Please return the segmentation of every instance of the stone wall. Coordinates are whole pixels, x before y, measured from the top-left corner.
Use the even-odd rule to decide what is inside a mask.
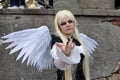
[[[54,0],[54,8],[60,8],[65,9],[63,8],[72,9],[114,9],[115,5],[115,0]]]
[[[120,78],[120,77],[119,73],[113,74],[112,73],[115,68],[116,65],[115,65],[120,58],[120,54],[119,56],[120,51],[119,46],[120,48],[120,28],[116,25],[114,25],[110,22],[115,19],[118,20],[119,20],[120,16],[120,11],[112,10],[105,10],[97,9],[99,10],[93,9],[83,9],[75,10],[71,9],[72,12],[74,13],[77,20],[79,24],[78,27],[80,32],[87,34],[90,37],[96,40],[99,44],[98,48],[96,50],[92,56],[90,58],[90,71],[92,80],[119,80]],[[42,25],[47,25],[49,28],[51,33],[54,33],[54,17],[55,13],[59,10],[15,10],[11,10],[3,9],[5,10],[0,10],[0,37],[2,37],[2,36],[12,32],[25,29],[38,27]],[[9,44],[2,44],[4,45],[0,45],[0,80],[49,80],[56,80],[56,73],[55,69],[44,71],[42,73],[37,71],[36,68],[34,68],[30,66],[26,66],[26,63],[21,64],[20,62],[21,60],[17,62],[15,60],[18,53],[11,55],[7,54],[9,53],[9,50],[5,50],[5,47]],[[2,39],[0,40],[1,42],[2,40]],[[117,77],[117,78],[115,77],[116,75]]]

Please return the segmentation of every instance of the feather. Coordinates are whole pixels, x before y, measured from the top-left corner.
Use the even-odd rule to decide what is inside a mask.
[[[21,63],[25,62],[27,59],[27,65],[30,65],[35,67],[41,71],[44,69],[47,69],[52,68],[53,64],[53,59],[50,54],[50,50],[51,48],[50,44],[52,39],[51,40],[51,36],[48,28],[46,27],[48,26],[42,26],[38,28],[36,28],[23,30],[14,32],[4,36],[1,38],[5,38],[6,40],[2,42],[5,43],[9,43],[11,44],[7,46],[6,49],[11,49],[10,53],[8,54],[12,54],[20,50],[21,50],[16,59],[16,61],[20,59],[21,58],[22,58],[22,62]]]
[[[80,33],[80,37],[81,37],[84,43],[87,50],[89,57],[93,52],[94,51],[95,51],[96,46],[97,48],[98,43],[93,39],[82,33]]]

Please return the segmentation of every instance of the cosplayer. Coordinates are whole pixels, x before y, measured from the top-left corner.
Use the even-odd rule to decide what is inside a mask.
[[[11,49],[10,54],[12,54],[19,50],[21,50],[16,60],[18,60],[23,57],[22,62],[23,63],[26,59],[27,61],[27,65],[30,65],[35,67],[40,71],[42,71],[44,69],[49,69],[55,67],[57,68],[57,80],[90,80],[89,67],[88,57],[89,57],[91,53],[95,50],[96,46],[98,45],[96,41],[90,38],[86,35],[82,33],[79,33],[78,29],[77,28],[77,22],[74,16],[70,11],[66,10],[62,10],[58,12],[55,17],[55,25],[56,33],[55,35],[51,35],[47,26],[42,26],[38,28],[29,29],[20,31],[14,32],[2,37],[7,39],[2,43],[7,43],[12,42],[6,49],[12,48],[12,51]]]

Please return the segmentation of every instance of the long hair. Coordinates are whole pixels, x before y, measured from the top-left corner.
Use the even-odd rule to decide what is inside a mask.
[[[88,57],[86,47],[85,49],[84,43],[81,38],[80,38],[78,29],[77,28],[77,22],[74,16],[70,11],[66,10],[60,10],[62,11],[58,11],[55,17],[55,22],[54,20],[55,24],[55,28],[58,35],[58,37],[59,35],[62,40],[64,44],[65,43],[67,42],[67,38],[66,37],[61,31],[59,27],[59,25],[64,17],[66,16],[70,18],[72,20],[73,20],[75,28],[73,34],[74,37],[80,42],[83,49],[84,49],[84,53],[85,57],[83,60],[83,66],[82,64],[83,68],[83,71],[85,75],[86,80],[90,80],[89,67]]]

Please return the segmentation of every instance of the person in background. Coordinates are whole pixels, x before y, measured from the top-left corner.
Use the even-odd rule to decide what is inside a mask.
[[[0,9],[3,9],[3,4],[2,3],[6,0],[0,0]]]
[[[44,9],[53,8],[53,0],[26,0],[25,2],[28,9]]]
[[[10,7],[7,8],[9,9],[25,9],[25,0],[10,0]]]
[[[120,0],[115,0],[115,9],[120,10]]]
[[[44,6],[42,4],[38,4],[40,3],[36,0],[25,0],[26,6],[28,9],[44,9]],[[43,2],[43,0],[40,0],[40,2]]]
[[[51,8],[53,8],[53,0],[37,0],[39,4],[44,6],[46,9]]]

